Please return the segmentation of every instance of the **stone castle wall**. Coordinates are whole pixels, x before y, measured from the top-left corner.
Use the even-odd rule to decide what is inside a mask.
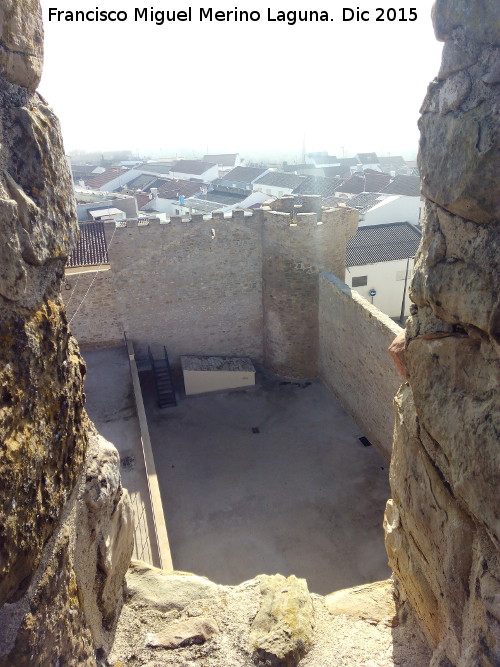
[[[401,383],[401,376],[388,362],[387,348],[402,329],[391,319],[331,274],[322,273],[319,282],[319,373],[322,380],[333,392],[339,401],[363,431],[365,435],[390,461],[394,426],[393,403],[395,395]]]
[[[123,340],[123,330],[138,346],[139,353],[148,345],[166,345],[173,363],[183,354],[230,355],[249,356],[258,361],[265,360],[275,372],[294,377],[315,377],[317,373],[318,273],[324,269],[344,273],[346,240],[357,228],[357,213],[349,209],[321,210],[318,198],[290,198],[273,205],[290,208],[294,213],[265,208],[248,217],[236,210],[229,219],[216,214],[207,222],[197,215],[189,223],[174,215],[167,225],[154,220],[146,226],[130,220],[125,227],[115,228],[114,223],[105,224],[111,270],[67,275],[63,293],[73,331],[82,345],[94,346],[116,344]]]
[[[320,201],[313,198],[305,199],[305,204],[298,212],[293,197],[285,197],[273,203],[276,210],[264,210],[263,257],[262,273],[263,283],[264,358],[266,366],[279,375],[314,379],[318,374],[319,338],[319,272],[332,271],[343,280],[345,272],[345,250],[348,237],[354,234],[357,228],[358,218],[357,212],[347,209],[320,210]]]
[[[113,344],[123,341],[123,332],[137,344],[139,353],[144,353],[147,345],[166,345],[173,363],[183,354],[247,355],[262,360],[262,316],[261,229],[260,222],[254,218],[235,217],[230,220],[216,217],[209,221],[184,222],[174,216],[169,224],[161,224],[156,220],[145,226],[132,222],[115,229],[114,223],[106,224],[106,231],[111,269],[105,272],[68,275],[67,282],[72,287],[63,294],[67,302],[76,284],[76,289],[68,308],[70,319],[96,276],[95,280],[72,324],[73,329],[80,343],[89,346]]]
[[[397,396],[396,428],[390,478],[393,498],[388,503],[385,522],[387,551],[401,601],[414,612],[434,651],[431,666],[487,667],[500,664],[500,482],[499,393],[500,294],[498,281],[500,256],[500,162],[498,150],[498,119],[500,68],[500,27],[497,1],[463,2],[437,0],[432,14],[437,38],[445,42],[439,76],[431,83],[422,108],[419,160],[423,193],[427,199],[422,240],[409,293],[415,305],[407,324],[405,359],[410,381]]]

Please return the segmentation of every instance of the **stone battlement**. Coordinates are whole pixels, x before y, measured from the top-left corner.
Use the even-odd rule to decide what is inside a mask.
[[[261,209],[252,210],[248,209],[235,209],[228,212],[216,211],[208,215],[193,213],[189,217],[178,215],[171,215],[165,222],[155,217],[153,213],[148,219],[130,219],[114,223],[117,229],[135,227],[149,227],[175,225],[191,225],[195,223],[211,223],[215,221],[236,221],[249,224],[259,223],[265,218],[272,219],[273,224],[280,224],[288,226],[322,224],[337,221],[350,212],[352,216],[356,211],[345,206],[335,207],[325,207],[321,205],[321,197],[314,195],[293,196],[289,195],[273,201],[266,202]]]

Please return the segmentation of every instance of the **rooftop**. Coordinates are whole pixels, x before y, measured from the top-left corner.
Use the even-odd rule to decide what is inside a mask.
[[[418,197],[421,195],[420,188],[420,180],[419,176],[409,175],[396,175],[393,181],[384,188],[383,189],[384,193]]]
[[[357,156],[358,159],[361,164],[377,164],[379,163],[379,159],[376,153],[372,152],[368,153],[358,153]]]
[[[406,166],[406,162],[402,156],[387,156],[385,157],[378,157],[379,163],[382,167],[390,166],[399,167]]]
[[[415,256],[421,237],[420,231],[414,226],[407,222],[384,224],[359,227],[355,235],[348,240],[346,251],[346,265],[349,267],[408,258]]]
[[[107,246],[104,229],[104,225],[102,222],[80,223],[80,234],[75,246],[68,260],[67,267],[71,268],[85,266],[94,266],[109,263]]]
[[[206,155],[202,158],[205,162],[214,163],[221,165],[225,167],[234,167],[238,154],[218,154]]]
[[[144,190],[154,182],[157,178],[151,175],[141,174],[135,178],[127,184],[127,188],[130,189]]]
[[[266,185],[274,187],[280,187],[293,189],[299,186],[307,177],[297,175],[284,172],[272,171],[259,178],[254,184],[259,186]]]
[[[100,218],[104,216],[110,216],[114,215],[119,214],[123,215],[124,213],[121,209],[109,207],[104,208],[100,208],[96,209],[88,210],[88,214],[93,218],[96,219]]]
[[[328,155],[318,155],[310,154],[310,157],[314,160],[315,164],[320,165],[324,165],[335,164],[339,162],[338,158],[336,156]]]
[[[212,162],[207,162],[199,160],[180,160],[170,167],[170,171],[177,173],[190,174],[201,175],[213,167],[217,164]]]
[[[170,179],[158,187],[158,194],[161,198],[168,199],[175,199],[180,196],[191,197],[200,192],[201,188],[205,184],[198,182],[194,182],[182,180]]]
[[[263,174],[267,171],[267,168],[253,167],[245,167],[239,166],[236,167],[223,177],[225,181],[241,182],[250,184],[257,179]]]
[[[335,195],[335,192],[339,189],[338,187],[344,180],[340,178],[329,178],[318,176],[306,176],[305,178],[293,192],[293,194],[305,194],[318,195],[323,198],[327,198]]]
[[[348,204],[350,208],[355,208],[361,213],[365,213],[378,203],[385,197],[378,193],[365,192],[357,195],[350,199],[349,200]]]
[[[364,192],[385,192],[385,188],[389,183],[391,178],[389,174],[371,171],[369,172],[355,172],[338,187],[338,191],[353,194],[358,194]]]
[[[247,198],[249,193],[242,194],[220,191],[216,190],[212,190],[206,194],[200,195],[195,199],[202,201],[211,202],[221,204],[225,206],[229,206],[237,204]]]
[[[99,188],[110,182],[129,171],[128,169],[120,168],[110,168],[99,174],[95,174],[90,177],[84,179],[86,186],[92,188]]]

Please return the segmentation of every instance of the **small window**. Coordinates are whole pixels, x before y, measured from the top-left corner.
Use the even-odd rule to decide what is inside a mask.
[[[352,287],[356,287],[365,286],[367,285],[367,276],[361,276],[357,277],[353,277],[352,280]]]

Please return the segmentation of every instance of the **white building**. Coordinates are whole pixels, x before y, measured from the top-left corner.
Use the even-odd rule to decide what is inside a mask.
[[[420,224],[421,210],[421,198],[401,195],[392,195],[386,197],[375,203],[373,207],[366,211],[363,215],[363,220],[360,219],[359,226],[371,226],[378,225],[400,221],[407,221],[414,225]]]
[[[408,287],[413,265],[413,260],[421,238],[421,233],[416,227],[406,222],[359,227],[355,235],[348,241],[346,251],[346,284],[372,303],[384,313],[395,319],[399,319],[404,295],[404,315],[408,316],[410,304],[408,296]]]
[[[206,162],[199,160],[181,160],[173,164],[168,175],[172,179],[194,180],[210,182],[218,178],[218,166],[216,163]]]

